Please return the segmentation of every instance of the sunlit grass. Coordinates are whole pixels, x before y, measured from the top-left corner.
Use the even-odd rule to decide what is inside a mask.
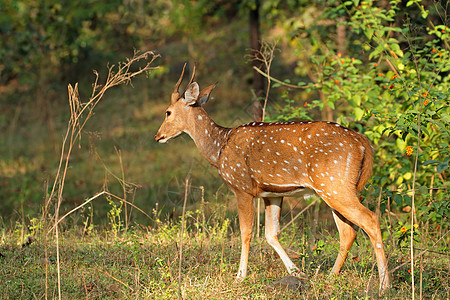
[[[186,213],[186,230],[182,241],[183,245],[181,289],[182,297],[188,299],[293,299],[339,299],[378,298],[378,276],[370,242],[361,231],[358,235],[358,242],[352,248],[340,277],[328,276],[337,254],[338,244],[337,234],[328,232],[322,225],[317,229],[317,236],[311,236],[311,217],[307,216],[294,227],[287,228],[281,235],[281,240],[294,262],[303,269],[310,279],[299,293],[281,288],[269,289],[269,285],[288,275],[280,259],[263,238],[254,237],[250,254],[248,278],[241,284],[233,283],[239,263],[240,247],[240,237],[231,220],[220,214],[206,215],[202,209]],[[65,231],[60,238],[62,292],[63,298],[78,299],[84,298],[113,299],[177,299],[179,294],[178,275],[180,236],[180,222],[162,222],[154,215],[157,221],[152,227],[132,226],[125,232],[123,227],[118,231],[107,225],[104,229],[88,229],[78,226]],[[46,292],[46,281],[48,297],[54,299],[57,295],[56,264],[54,239],[50,237],[45,241],[43,232],[38,229],[34,234],[25,228],[25,235],[21,236],[22,226],[17,226],[14,231],[3,229],[0,242],[1,264],[0,277],[2,281],[0,292],[4,299],[43,298]],[[430,252],[425,255],[422,262],[424,279],[423,288],[428,298],[445,299],[450,294],[448,273],[449,259],[445,253]],[[393,287],[386,296],[392,299],[410,299],[409,265],[405,265],[392,274]],[[409,249],[388,246],[387,251],[390,256],[389,263],[390,269],[409,259]],[[34,236],[31,245],[22,246],[25,236]]]

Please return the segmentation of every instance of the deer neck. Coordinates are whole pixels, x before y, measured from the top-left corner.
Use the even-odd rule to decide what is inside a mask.
[[[231,129],[222,127],[216,124],[206,112],[200,107],[193,107],[193,112],[190,116],[188,122],[188,128],[184,131],[191,136],[200,152],[209,162],[212,165],[217,168],[219,159],[222,149],[226,143]]]

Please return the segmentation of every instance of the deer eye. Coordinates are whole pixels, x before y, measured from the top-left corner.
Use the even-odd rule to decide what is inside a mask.
[[[171,115],[171,111],[166,111],[166,117],[167,117]]]

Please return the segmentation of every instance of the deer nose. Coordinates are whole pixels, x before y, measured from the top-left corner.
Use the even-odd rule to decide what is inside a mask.
[[[159,142],[161,140],[165,137],[158,132],[157,133],[155,136],[155,141]]]

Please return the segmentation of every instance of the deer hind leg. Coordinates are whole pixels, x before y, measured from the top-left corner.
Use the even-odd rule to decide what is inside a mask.
[[[342,215],[347,220],[360,227],[366,232],[370,239],[376,256],[380,280],[380,291],[386,290],[390,284],[389,274],[387,266],[387,261],[384,250],[379,222],[377,215],[368,209],[360,203],[356,194],[350,193],[342,194],[340,198],[331,199],[326,197],[324,199],[331,207]]]
[[[241,282],[247,276],[248,260],[252,231],[254,212],[253,196],[243,193],[235,193],[237,200],[239,220],[242,244],[240,262],[236,280],[237,282]]]
[[[339,253],[336,259],[335,263],[331,272],[332,274],[339,275],[341,269],[348,255],[348,251],[349,251],[356,237],[356,230],[352,227],[352,223],[345,218],[339,213],[333,209],[333,216],[338,229],[340,240],[340,244]]]
[[[272,198],[264,198],[265,206],[265,236],[267,241],[275,250],[282,260],[289,273],[290,274],[302,278],[306,277],[306,275],[300,271],[300,269],[292,262],[279,242],[278,237],[280,230],[280,226],[279,224],[283,199],[282,197],[276,197]]]

